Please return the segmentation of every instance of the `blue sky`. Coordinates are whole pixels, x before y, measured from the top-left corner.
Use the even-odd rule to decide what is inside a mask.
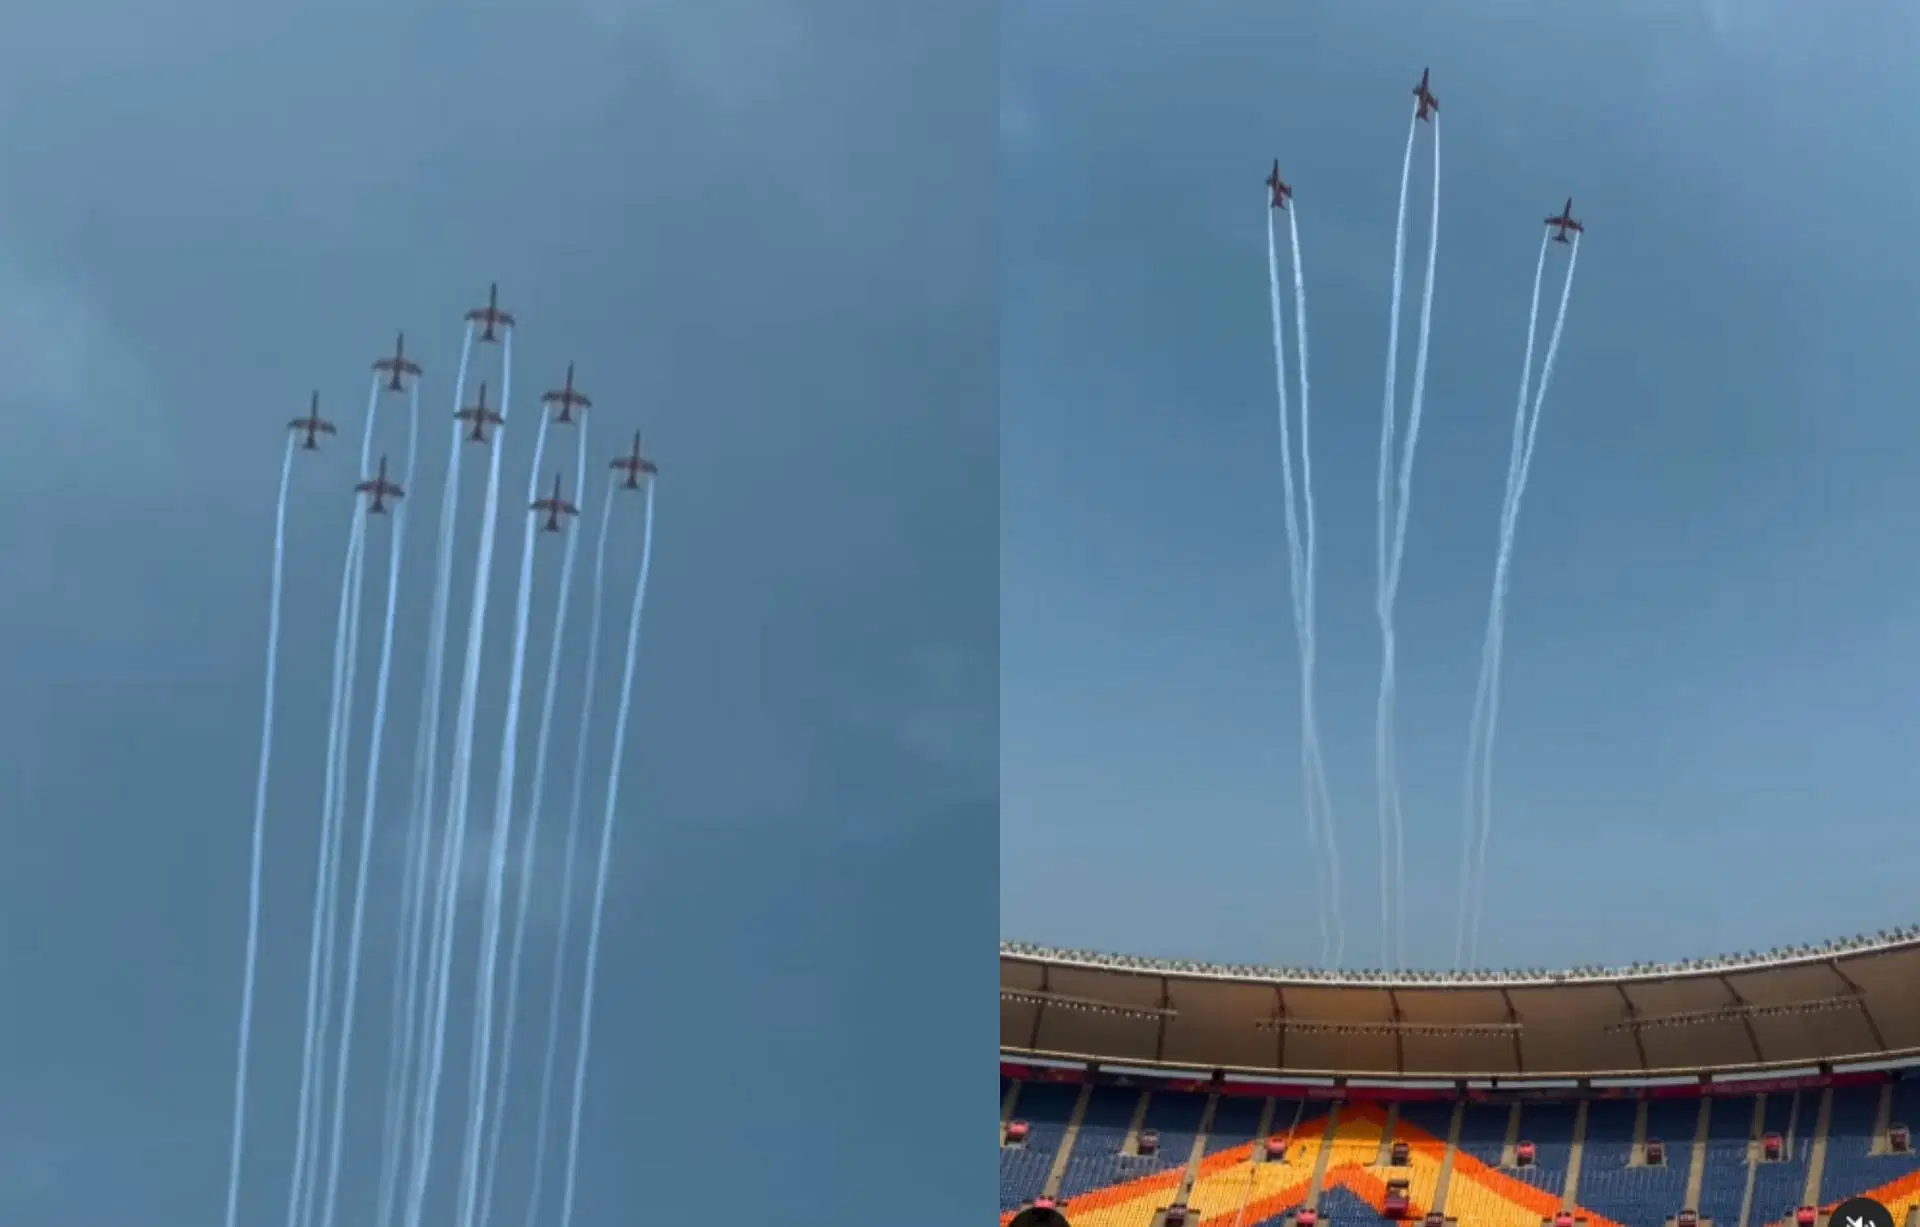
[[[1571,194],[1590,227],[1518,535],[1509,617],[1484,962],[1498,966],[1653,960],[1761,948],[1909,922],[1919,735],[1920,572],[1913,565],[1917,261],[1902,225],[1920,203],[1920,173],[1897,155],[1917,134],[1909,79],[1920,28],[1911,10],[1883,2],[1821,11],[1780,2],[1429,6],[1089,3],[1061,0],[1002,19],[1002,934],[1029,940],[1171,956],[1305,963],[1317,956],[1303,827],[1260,200],[1272,157],[1296,187],[1310,301],[1320,553],[1321,724],[1344,853],[1350,965],[1377,965],[1372,715],[1380,649],[1372,615],[1373,496],[1397,179],[1413,81],[1427,64],[1444,108],[1442,217],[1431,367],[1400,604],[1400,743],[1413,964],[1451,966],[1465,748],[1540,218]],[[1413,215],[1427,203],[1425,145],[1415,163]],[[1409,310],[1426,236],[1410,238]]]
[[[577,1227],[654,1220],[794,1221],[795,1208],[912,1195],[930,1223],[985,1195],[989,1174],[914,1163],[978,1144],[967,1112],[892,1131],[907,1066],[917,1094],[989,1108],[996,659],[992,31],[984,15],[929,13],[908,28],[874,5],[594,0],[536,7],[354,0],[297,10],[211,0],[166,7],[101,0],[20,7],[0,59],[0,512],[0,635],[11,646],[0,713],[0,983],[0,1219],[15,1227],[218,1223],[224,1189],[272,510],[284,425],[318,385],[324,411],[355,433],[370,363],[402,327],[426,371],[424,468],[416,483],[390,745],[410,744],[457,323],[495,278],[520,318],[515,416],[576,360],[592,410],[595,478],[639,424],[662,465],[660,524],[605,939]],[[327,664],[353,464],[349,443],[298,469],[290,516],[285,637],[244,1223],[281,1222],[290,1154]],[[385,806],[341,1221],[366,1222],[378,1118],[399,802]],[[489,802],[519,533],[505,516],[482,708],[478,809]],[[528,1101],[522,1097],[499,1190],[505,1222],[522,1222]],[[461,1122],[466,1064],[455,1028],[442,1142]],[[529,440],[509,430],[506,502],[526,488]],[[625,598],[635,566],[629,525],[610,582]],[[429,1221],[451,1220],[444,1148]],[[975,1061],[930,1070],[923,1049],[943,1044]],[[532,661],[543,665],[547,600],[535,601]],[[463,552],[480,502],[469,460]],[[404,755],[393,750],[385,780],[404,792]],[[850,1148],[846,1121],[873,1126]]]

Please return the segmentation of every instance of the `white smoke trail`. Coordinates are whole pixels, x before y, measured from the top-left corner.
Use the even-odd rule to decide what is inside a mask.
[[[327,1179],[321,1214],[321,1227],[333,1227],[340,1175],[352,1044],[357,1002],[367,894],[375,838],[379,779],[383,756],[387,704],[392,670],[393,647],[409,500],[413,489],[419,425],[418,383],[414,383],[409,397],[408,436],[401,485],[403,493],[392,509],[386,599],[369,742],[353,900],[350,916],[345,985],[335,1062],[333,1095],[334,1112],[330,1138]]]
[[[446,918],[439,901],[454,887],[458,850],[454,836],[452,798],[448,802],[447,821],[439,827],[440,852],[437,873],[432,877],[435,893],[428,895],[428,870],[434,845],[431,836],[438,812],[435,785],[444,688],[445,654],[452,591],[451,568],[456,536],[460,454],[463,435],[457,416],[451,432],[435,585],[444,598],[434,612],[439,654],[432,657],[419,750],[421,787],[417,821],[423,828],[424,856],[412,884],[418,900],[408,936],[410,967],[404,1005],[403,1065],[408,1080],[397,1106],[404,1115],[408,1108],[404,1095],[411,1093],[412,1164],[427,1163],[432,1143],[433,1117],[420,1064],[433,1039],[434,1025],[427,1006],[451,956],[451,937],[443,931]],[[474,337],[472,322],[464,328],[455,384],[456,415],[463,406]],[[414,1168],[409,1166],[405,1182],[396,1179],[395,1199],[403,1186],[409,1199],[401,1209],[404,1223],[412,1224],[419,1209],[412,1202]],[[449,761],[450,773],[458,770],[457,745]],[[493,447],[503,446],[496,436]]]
[[[577,740],[570,793],[560,895],[564,901],[572,897],[594,698],[597,684],[603,615],[606,546],[612,508],[617,486],[610,481],[604,500],[593,560],[588,639]],[[562,908],[554,945],[554,972],[548,1005],[546,1034],[536,1120],[534,1162],[525,1227],[537,1227],[548,1147],[550,1110],[557,1053],[572,909]]]
[[[439,1087],[443,1069],[453,940],[456,933],[459,890],[458,870],[464,854],[478,686],[498,515],[500,474],[512,386],[512,330],[502,335],[502,385],[498,412],[502,421],[495,436],[483,506],[483,515],[456,723],[448,808],[448,827],[435,926],[437,964],[429,991],[432,1003],[422,1036],[430,1036],[414,1141],[414,1156],[405,1219],[406,1227],[420,1227],[429,1175]]]
[[[1479,820],[1476,783],[1497,633],[1501,617],[1499,549],[1497,545],[1495,574],[1483,642],[1481,665],[1468,732],[1468,750],[1463,785],[1463,819],[1455,957],[1456,969],[1466,969],[1467,928],[1471,911],[1473,853]],[[1513,423],[1509,462],[1498,525],[1498,542],[1506,541],[1508,522],[1519,477],[1528,422],[1529,394],[1545,266],[1551,236],[1543,232],[1532,286],[1522,373]]]
[[[1305,610],[1306,594],[1305,563],[1296,498],[1280,276],[1272,206],[1266,209],[1274,358],[1282,464],[1285,530],[1289,564],[1289,589],[1300,669],[1301,762],[1303,797],[1310,849],[1318,862],[1316,876],[1321,878],[1318,917],[1323,965],[1332,955],[1334,913],[1327,891],[1326,833],[1319,810],[1312,749],[1311,645]]]
[[[1384,606],[1390,557],[1389,547],[1390,537],[1393,461],[1395,449],[1397,407],[1396,402],[1398,350],[1404,280],[1407,213],[1412,159],[1418,123],[1417,110],[1410,122],[1405,148],[1396,219],[1394,258],[1391,282],[1388,351],[1384,384],[1380,451],[1377,471],[1376,498],[1379,513],[1376,534],[1377,606]]]
[[[1345,937],[1338,836],[1318,728],[1316,679],[1317,669],[1316,599],[1317,547],[1313,486],[1308,329],[1304,275],[1295,205],[1288,213],[1295,300],[1297,360],[1300,400],[1300,445],[1302,502],[1305,534],[1303,618],[1306,644],[1303,683],[1307,740],[1326,853],[1328,878],[1325,890],[1332,918],[1333,946],[1325,965],[1337,968],[1343,961]]]
[[[493,1193],[503,1135],[505,1105],[511,1073],[524,951],[538,846],[539,824],[545,801],[545,777],[556,703],[571,584],[579,533],[569,528],[564,544],[553,630],[535,746],[535,752],[517,892],[515,925],[509,956],[500,1054],[478,1216],[482,1227],[491,1222]],[[587,426],[583,419],[577,426],[576,498],[585,492],[587,454]]]
[[[1432,117],[1434,155],[1430,230],[1407,435],[1401,451],[1394,534],[1390,555],[1385,603],[1385,663],[1382,682],[1385,689],[1385,774],[1393,848],[1394,933],[1390,967],[1399,968],[1404,958],[1404,826],[1397,768],[1397,737],[1395,705],[1397,698],[1394,622],[1410,508],[1413,470],[1423,412],[1437,256],[1440,192],[1440,132],[1438,115]]]
[[[1480,807],[1481,815],[1476,865],[1477,884],[1469,934],[1468,960],[1476,962],[1485,893],[1486,866],[1492,826],[1491,785],[1500,696],[1500,678],[1504,649],[1505,606],[1508,593],[1512,547],[1518,515],[1529,475],[1539,420],[1554,369],[1568,311],[1578,252],[1577,235],[1570,253],[1562,293],[1530,415],[1526,441],[1496,565],[1495,602],[1499,610],[1494,639],[1486,725],[1481,747]]]
[[[1410,121],[1404,157],[1396,224],[1390,307],[1388,350],[1385,377],[1376,493],[1377,511],[1376,552],[1377,593],[1376,613],[1383,639],[1382,670],[1376,710],[1376,786],[1382,966],[1391,964],[1392,909],[1396,901],[1391,888],[1392,851],[1390,757],[1392,752],[1390,703],[1392,697],[1395,649],[1389,602],[1391,557],[1389,529],[1393,513],[1392,473],[1395,452],[1397,363],[1404,278],[1407,211],[1413,149],[1418,125],[1417,107]]]
[[[396,960],[390,1040],[390,1076],[384,1124],[376,1227],[391,1227],[402,1166],[402,1134],[409,1093],[415,1085],[415,1047],[427,906],[428,868],[434,833],[435,769],[437,765],[454,539],[456,530],[462,431],[457,418],[452,426],[436,546],[436,558],[420,722],[416,733],[411,817],[400,926],[403,939],[400,958]],[[474,333],[469,322],[464,332],[454,392],[456,414],[464,405],[464,392]]]
[[[459,1218],[462,1227],[474,1227],[491,1068],[495,988],[504,898],[504,882],[510,844],[521,705],[532,592],[534,548],[540,528],[537,516],[530,510],[523,512],[523,546],[515,605],[515,619],[505,715],[503,721],[482,925],[481,956],[475,994],[475,1036],[471,1058],[469,1110],[463,1158]],[[541,465],[549,418],[542,412],[530,470],[527,504],[540,498]]]
[[[587,1063],[590,1050],[592,1007],[613,831],[650,564],[653,533],[655,484],[648,482],[640,567],[631,608],[621,690],[613,734],[611,760],[599,846],[594,897],[586,954],[563,1190],[563,1206],[558,1227],[571,1227],[577,1184],[578,1150]]]
[[[330,920],[327,898],[334,847],[332,818],[339,776],[333,764],[340,754],[339,723],[341,693],[344,688],[349,612],[355,599],[353,574],[361,546],[361,526],[357,516],[348,539],[342,581],[331,676],[328,741],[323,773],[323,795],[312,914],[302,1046],[301,1080],[296,1109],[296,1132],[288,1209],[288,1227],[296,1227],[304,1221],[311,1132],[317,1128],[315,1092],[319,1072],[316,1065],[324,998],[321,979],[326,927]]]
[[[1395,524],[1388,565],[1388,603],[1390,608],[1397,594],[1404,553],[1413,466],[1423,409],[1429,349],[1439,221],[1440,142],[1437,116],[1432,119],[1434,158],[1429,240],[1415,359],[1414,382],[1411,396],[1407,437],[1400,453],[1399,483],[1395,506]]]
[[[248,883],[247,927],[233,1101],[233,1117],[225,1225],[235,1227],[245,1135],[247,1084],[257,969],[266,811],[269,789],[284,565],[285,525],[290,478],[296,442],[291,434],[287,438],[276,503],[273,556],[271,571],[261,742],[257,773]]]
[[[358,534],[352,578],[353,594],[350,613],[341,715],[340,752],[335,764],[338,775],[331,826],[332,840],[328,864],[327,911],[321,969],[321,1000],[315,1062],[316,1090],[303,1223],[313,1224],[321,1186],[319,1182],[323,1123],[325,1119],[327,1054],[324,1043],[335,1009],[335,985],[342,871],[345,862],[346,812],[350,796],[348,780],[351,757],[364,605],[368,517],[363,513],[357,522]],[[378,381],[369,397],[370,407],[378,396]],[[344,1110],[344,1103],[335,1103],[336,1114]]]
[[[289,1227],[311,1222],[315,1184],[311,1168],[319,1161],[316,1147],[321,1111],[320,1080],[325,1073],[320,1049],[331,1001],[331,957],[334,897],[338,887],[339,829],[343,815],[344,764],[349,752],[350,706],[364,542],[364,517],[355,492],[338,614],[330,696],[328,737],[324,770],[320,846],[317,862],[303,1034],[302,1071],[297,1108],[296,1142],[288,1205]],[[361,441],[359,474],[366,475],[370,467],[380,385],[376,375],[370,390]]]
[[[339,756],[334,760],[337,779],[330,822],[331,842],[327,865],[326,916],[323,933],[318,1020],[314,1063],[316,1092],[313,1101],[313,1121],[301,1221],[311,1227],[320,1198],[320,1171],[323,1124],[325,1120],[327,1056],[325,1042],[335,1005],[335,987],[342,867],[345,856],[346,810],[349,798],[348,772],[351,756],[364,598],[367,516],[360,513],[355,522],[356,541],[351,579],[352,590],[340,718]],[[377,376],[369,393],[369,421],[374,417],[380,386]]]

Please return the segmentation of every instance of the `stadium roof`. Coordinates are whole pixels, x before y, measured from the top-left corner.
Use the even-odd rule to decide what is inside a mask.
[[[1125,1066],[1262,1075],[1439,1079],[1640,1078],[1870,1063],[1920,1056],[1920,927],[1869,937],[1740,956],[1625,967],[1454,973],[1317,971],[1150,959],[1001,943],[1001,1051],[1009,1055]]]

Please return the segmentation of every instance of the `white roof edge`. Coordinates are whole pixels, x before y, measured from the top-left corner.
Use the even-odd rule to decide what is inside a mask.
[[[1751,954],[1611,968],[1592,967],[1561,970],[1478,970],[1462,972],[1425,972],[1349,971],[1220,964],[1191,960],[1162,959],[1058,948],[1007,940],[1000,942],[1001,958],[1092,970],[1198,979],[1308,987],[1371,988],[1383,989],[1452,988],[1504,989],[1653,981],[1767,970],[1920,947],[1920,926],[1910,926],[1881,933]]]

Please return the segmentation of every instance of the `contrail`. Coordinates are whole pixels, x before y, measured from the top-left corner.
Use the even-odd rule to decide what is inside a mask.
[[[243,1157],[247,1085],[257,967],[266,809],[269,791],[283,581],[286,510],[296,440],[290,433],[286,442],[276,506],[269,604],[262,728],[251,839],[246,941],[233,1104],[233,1119],[225,1227],[235,1227]]]
[[[1300,449],[1305,535],[1303,617],[1306,645],[1303,685],[1308,739],[1328,865],[1327,897],[1333,918],[1333,948],[1327,965],[1338,968],[1343,960],[1345,938],[1338,839],[1318,729],[1316,680],[1317,666],[1316,594],[1317,552],[1310,438],[1311,424],[1308,331],[1304,274],[1298,230],[1296,205],[1288,213],[1295,299],[1297,362],[1300,397]]]
[[[1390,764],[1391,738],[1389,703],[1392,697],[1394,650],[1389,598],[1391,560],[1389,526],[1392,521],[1392,475],[1395,450],[1397,362],[1404,277],[1407,208],[1413,151],[1418,122],[1417,107],[1410,121],[1404,157],[1396,225],[1389,328],[1376,493],[1377,509],[1376,556],[1377,588],[1376,613],[1383,636],[1383,664],[1376,714],[1376,767],[1377,827],[1380,853],[1379,886],[1383,964],[1390,964],[1393,896],[1390,877],[1392,860]]]
[[[546,769],[556,703],[573,568],[577,550],[578,532],[566,532],[550,651],[535,746],[535,756],[517,892],[515,929],[510,949],[499,1067],[492,1105],[492,1123],[488,1138],[479,1214],[482,1227],[491,1222],[493,1192],[503,1134],[504,1114],[512,1063],[523,958],[538,845],[539,822],[544,806]],[[576,492],[585,492],[588,428],[583,420],[577,426]]]
[[[452,427],[436,547],[435,571],[420,724],[417,730],[411,796],[413,800],[400,925],[404,940],[395,973],[390,1040],[390,1081],[383,1132],[382,1157],[376,1226],[391,1227],[401,1166],[403,1120],[415,1079],[415,1033],[417,1028],[430,853],[433,846],[435,789],[434,784],[444,680],[445,651],[458,494],[462,430],[457,419]],[[464,406],[464,391],[473,338],[472,324],[466,325],[454,390],[455,412]]]
[[[564,901],[572,897],[594,697],[598,680],[599,656],[603,616],[606,545],[612,507],[617,487],[610,481],[604,500],[593,560],[588,639],[580,717],[568,809],[568,825],[563,854],[563,872],[560,894]],[[571,914],[571,907],[562,907],[555,942],[554,972],[547,1014],[546,1036],[537,1112],[534,1163],[525,1227],[537,1227],[544,1181],[552,1089],[556,1063]]]
[[[1500,549],[1497,545],[1495,577],[1483,641],[1482,660],[1469,727],[1467,760],[1463,789],[1463,825],[1455,961],[1457,969],[1465,970],[1468,921],[1472,911],[1471,878],[1475,837],[1479,822],[1476,785],[1480,745],[1483,733],[1500,612]],[[1512,431],[1509,463],[1499,520],[1498,541],[1504,544],[1508,533],[1508,520],[1521,467],[1528,422],[1528,401],[1546,259],[1551,236],[1543,231],[1532,287],[1523,365]]]
[[[631,608],[620,699],[614,729],[611,760],[599,847],[594,898],[587,944],[563,1192],[563,1205],[559,1227],[571,1227],[576,1189],[580,1129],[591,1032],[592,1006],[612,837],[650,563],[654,523],[654,484],[649,480],[640,567]]]
[[[431,975],[432,1010],[422,1036],[431,1035],[414,1141],[414,1155],[405,1220],[407,1227],[420,1227],[429,1173],[439,1087],[444,1064],[445,1033],[449,1002],[451,949],[456,931],[459,890],[458,874],[464,852],[467,804],[471,783],[471,758],[493,549],[497,532],[499,483],[512,384],[512,332],[509,328],[502,337],[502,386],[498,411],[502,421],[495,436],[483,506],[483,515],[456,723],[448,812],[448,828],[435,927],[438,966]]]
[[[369,876],[376,831],[377,802],[392,665],[393,646],[407,517],[407,500],[412,490],[419,423],[418,382],[409,395],[408,438],[401,484],[403,491],[392,512],[386,601],[371,723],[353,901],[349,929],[346,975],[334,1072],[333,1109],[326,1188],[321,1213],[322,1227],[333,1227],[341,1166],[349,1074]]]
[[[328,737],[323,782],[322,813],[309,957],[300,1090],[298,1095],[295,1151],[288,1206],[288,1227],[297,1227],[311,1218],[313,1181],[308,1164],[318,1161],[309,1139],[318,1126],[317,1083],[323,1074],[319,1049],[323,1036],[331,990],[327,970],[332,920],[331,898],[337,886],[338,824],[344,775],[341,764],[347,754],[348,692],[351,688],[355,614],[358,608],[364,522],[356,492],[348,540],[338,614],[330,696]],[[363,428],[359,473],[364,474],[370,466],[374,425],[377,417],[379,384],[377,378],[371,388]]]
[[[1553,370],[1569,304],[1573,272],[1577,258],[1577,237],[1570,257],[1562,295],[1528,423],[1526,444],[1522,453],[1511,504],[1506,515],[1500,552],[1496,565],[1496,602],[1499,613],[1495,624],[1494,649],[1490,660],[1487,717],[1480,748],[1482,757],[1479,796],[1481,816],[1477,871],[1478,886],[1475,894],[1469,959],[1477,959],[1478,941],[1485,887],[1487,858],[1491,826],[1492,761],[1500,698],[1500,680],[1504,655],[1505,608],[1509,592],[1512,548],[1521,501],[1528,481],[1541,413]]]
[[[1398,968],[1404,959],[1405,913],[1399,902],[1405,891],[1404,868],[1404,826],[1397,770],[1397,733],[1394,707],[1397,696],[1394,621],[1410,508],[1413,469],[1423,412],[1437,256],[1440,194],[1440,132],[1438,114],[1432,117],[1433,174],[1430,230],[1407,436],[1401,452],[1397,496],[1395,500],[1395,528],[1388,568],[1384,615],[1385,664],[1383,669],[1385,750],[1384,768],[1393,843],[1394,932],[1390,967]]]
[[[308,992],[303,1037],[302,1074],[290,1210],[294,1225],[310,1222],[314,1184],[310,1166],[319,1162],[314,1142],[323,1112],[319,1083],[325,1074],[321,1050],[331,999],[329,967],[330,934],[334,920],[331,899],[337,887],[339,792],[345,782],[336,764],[347,754],[342,714],[350,673],[346,662],[352,650],[352,612],[360,600],[356,574],[362,561],[364,525],[357,515],[350,531],[336,638],[318,859],[308,973]]]
[[[1321,862],[1320,871],[1326,873],[1325,831],[1318,807],[1312,748],[1311,682],[1312,678],[1311,644],[1305,609],[1306,595],[1305,562],[1296,501],[1279,264],[1272,206],[1266,209],[1274,357],[1282,463],[1284,518],[1290,573],[1289,588],[1300,668],[1301,759],[1303,798],[1310,848]],[[1323,964],[1331,959],[1335,916],[1323,884],[1318,916]]]
[[[523,547],[515,605],[515,619],[505,715],[503,721],[482,925],[481,958],[475,993],[475,1036],[471,1057],[469,1112],[463,1156],[459,1219],[463,1227],[474,1227],[492,1051],[495,984],[501,931],[505,873],[509,849],[533,573],[534,549],[540,525],[531,510],[523,512]],[[543,411],[536,438],[526,503],[539,499],[541,465],[549,418]]]
[[[1296,327],[1301,387],[1301,467],[1300,500],[1305,516],[1297,514],[1279,267],[1271,207],[1268,214],[1270,288],[1286,526],[1291,579],[1290,588],[1300,666],[1300,704],[1303,789],[1310,845],[1321,862],[1319,873],[1323,876],[1320,917],[1323,965],[1338,964],[1344,948],[1344,923],[1339,894],[1339,856],[1331,802],[1319,745],[1314,683],[1317,658],[1314,623],[1315,579],[1315,522],[1312,501],[1309,384],[1306,362],[1304,277],[1300,261],[1297,223],[1292,212],[1288,213],[1294,268]],[[1304,549],[1300,523],[1305,518]]]
[[[1571,251],[1560,300],[1527,427],[1527,438],[1511,503],[1503,529],[1496,569],[1495,603],[1500,612],[1496,621],[1485,731],[1481,746],[1480,806],[1481,814],[1476,870],[1477,881],[1470,932],[1469,961],[1476,960],[1484,900],[1486,867],[1492,823],[1491,791],[1493,755],[1500,701],[1500,674],[1504,647],[1505,605],[1510,577],[1511,551],[1520,508],[1529,475],[1539,421],[1557,357],[1568,310],[1578,251],[1577,234]]]
[[[1379,512],[1376,536],[1376,565],[1379,591],[1377,604],[1384,607],[1390,557],[1388,532],[1391,508],[1393,461],[1395,449],[1397,368],[1400,322],[1404,279],[1407,214],[1412,159],[1418,123],[1417,112],[1410,121],[1403,162],[1396,222],[1394,260],[1391,283],[1388,354],[1385,376],[1376,495]]]
[[[450,955],[440,900],[453,881],[455,848],[451,797],[445,823],[440,826],[438,872],[431,877],[435,893],[427,893],[437,809],[435,783],[445,683],[445,655],[452,590],[451,567],[456,540],[460,455],[463,436],[457,419],[451,432],[438,547],[434,625],[430,633],[429,660],[417,750],[420,795],[416,821],[422,828],[423,861],[414,868],[412,890],[416,898],[405,957],[411,964],[403,1003],[404,1025],[402,1070],[405,1085],[396,1088],[396,1111],[404,1117],[409,1111],[414,1134],[411,1156],[413,1164],[425,1163],[431,1146],[431,1115],[420,1065],[421,1053],[432,1045],[433,1021],[423,1013]],[[472,323],[464,327],[454,395],[456,415],[463,406],[474,338]],[[395,1210],[404,1214],[403,1222],[414,1224],[418,1209],[411,1201],[413,1170],[407,1170],[408,1202]],[[395,1151],[408,1121],[397,1121]],[[449,771],[458,771],[457,751],[450,758]],[[401,1185],[397,1171],[393,1198],[398,1202]],[[503,446],[497,435],[492,447]]]
[[[325,896],[326,910],[320,970],[320,1000],[314,1062],[316,1089],[312,1108],[313,1120],[301,1222],[312,1225],[320,1187],[319,1178],[323,1125],[326,1113],[325,1083],[327,1059],[324,1043],[333,1016],[342,866],[345,853],[346,808],[349,800],[348,769],[351,757],[364,594],[367,516],[358,512],[356,494],[355,543],[351,577],[352,596],[348,624],[343,690],[339,718],[339,754],[333,763],[337,777],[329,826],[331,831]],[[369,391],[369,421],[375,415],[380,386],[377,377]]]

